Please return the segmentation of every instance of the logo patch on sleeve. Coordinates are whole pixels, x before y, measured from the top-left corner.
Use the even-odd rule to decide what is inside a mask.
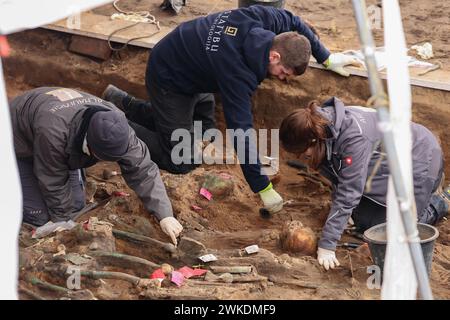
[[[228,25],[225,29],[224,33],[231,36],[236,36],[238,29],[239,28],[229,26]]]
[[[345,158],[344,156],[344,161],[347,166],[350,166],[352,164],[352,160],[353,161],[351,156],[346,156]]]
[[[62,102],[84,97],[81,94],[74,90],[66,88],[62,88],[54,90],[45,93],[48,95],[51,95],[55,97],[61,101]]]

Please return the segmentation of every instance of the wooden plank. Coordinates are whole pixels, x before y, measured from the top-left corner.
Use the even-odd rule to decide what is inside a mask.
[[[86,55],[104,60],[108,60],[111,55],[112,51],[108,45],[107,41],[94,38],[77,35],[73,35],[68,50],[75,53]]]
[[[95,38],[103,40],[107,40],[110,34],[117,30],[134,24],[134,22],[121,20],[112,20],[109,16],[101,15],[90,12],[86,12],[81,15],[80,28],[69,28],[70,24],[66,23],[68,19],[63,19],[51,24],[44,26],[43,28],[61,32]],[[131,41],[129,44],[146,48],[152,48],[165,36],[173,29],[163,26],[159,32],[155,24],[141,23],[125,30],[120,31],[110,38],[112,42],[125,43],[133,38],[149,35],[149,37]]]
[[[410,68],[410,79],[411,85],[441,90],[446,91],[450,91],[450,72],[441,69],[430,72],[422,76],[417,75],[425,69],[421,68]],[[367,72],[368,71],[353,67],[346,67],[350,74],[358,76],[367,78],[368,76]],[[321,69],[325,69],[324,66],[312,60],[311,59],[309,66],[314,68]],[[382,79],[387,79],[386,71],[381,71],[380,75]]]

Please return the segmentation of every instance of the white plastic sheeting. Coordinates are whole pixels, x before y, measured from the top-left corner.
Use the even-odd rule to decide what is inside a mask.
[[[18,234],[22,216],[22,201],[19,177],[14,153],[12,131],[3,75],[2,63],[0,59],[0,148],[1,160],[0,175],[3,182],[0,186],[0,212],[2,216],[0,236],[0,251],[2,255],[0,266],[0,300],[17,299],[18,255]],[[41,25],[46,24],[111,1],[98,0],[0,0],[0,34],[7,34],[29,28],[33,28]]]
[[[0,34],[8,34],[25,29],[35,28],[81,12],[112,1],[102,0],[0,0]]]
[[[410,81],[407,63],[407,51],[398,1],[394,0],[383,0],[384,32],[386,54],[390,59],[386,60],[388,89],[389,93],[391,122],[396,148],[402,164],[400,167],[402,176],[407,186],[408,200],[414,203],[414,191],[412,177],[412,161],[411,157],[412,141],[410,128],[411,114],[411,96]],[[416,299],[417,282],[408,245],[405,241],[405,234],[391,176],[388,187],[387,234],[388,242],[385,260],[382,290],[381,295],[382,299]],[[415,221],[417,217],[411,217]]]

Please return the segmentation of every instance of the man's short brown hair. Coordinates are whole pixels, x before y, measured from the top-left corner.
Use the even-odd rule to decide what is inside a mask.
[[[305,36],[301,35],[296,32],[286,32],[275,36],[273,42],[271,50],[276,51],[280,54],[281,58],[281,63],[284,67],[289,68],[293,70],[295,75],[300,75],[304,73],[308,65],[311,54],[311,46],[309,40]]]

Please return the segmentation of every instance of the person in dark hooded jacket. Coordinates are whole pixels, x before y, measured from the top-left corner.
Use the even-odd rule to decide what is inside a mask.
[[[78,212],[85,206],[84,182],[82,169],[93,165],[100,161],[116,161],[120,167],[122,175],[129,186],[137,193],[147,210],[156,216],[162,229],[175,244],[182,227],[174,217],[171,204],[169,200],[157,166],[151,159],[148,149],[129,125],[124,113],[111,103],[84,92],[66,88],[41,87],[24,93],[10,102],[15,152],[17,158],[23,194],[23,221],[39,227],[49,221],[57,222],[69,220],[77,216]]]
[[[374,225],[382,223],[386,220],[386,200],[389,172],[387,160],[381,149],[380,143],[382,135],[377,126],[377,116],[374,109],[355,106],[346,106],[335,97],[325,102],[320,108],[316,103],[311,103],[307,108],[296,110],[284,119],[280,127],[280,138],[282,145],[287,151],[305,157],[314,169],[318,169],[333,183],[332,202],[330,212],[323,228],[317,254],[319,263],[327,269],[340,265],[335,255],[336,246],[350,218],[352,218],[358,231],[362,232]],[[418,222],[434,224],[448,214],[450,199],[449,191],[444,192],[442,188],[444,183],[443,170],[443,153],[435,136],[425,127],[416,123],[410,123],[413,139],[412,153],[414,192],[418,217]],[[371,176],[370,191],[364,187]],[[378,161],[380,167],[372,173]]]
[[[289,76],[303,74],[307,68],[311,53],[318,62],[323,64],[329,69],[343,75],[349,75],[342,66],[357,63],[354,59],[341,54],[330,54],[309,26],[299,17],[286,10],[257,5],[247,8],[242,8],[216,13],[183,23],[165,37],[152,49],[146,71],[146,84],[151,104],[137,99],[111,85],[106,88],[103,97],[122,107],[130,120],[137,123],[134,127],[139,137],[148,145],[156,163],[161,168],[173,173],[186,173],[195,168],[194,160],[178,164],[172,160],[172,151],[179,141],[172,141],[172,133],[180,127],[193,133],[193,120],[202,121],[203,132],[215,127],[214,114],[214,97],[211,93],[220,92],[227,128],[249,132],[253,125],[251,105],[251,97],[259,84],[268,76],[275,76],[282,80]],[[257,157],[255,141],[245,137],[245,154],[237,153],[245,178],[252,190],[260,195],[265,207],[271,212],[276,212],[282,209],[283,201],[281,197],[273,188],[267,176],[262,173],[259,160],[253,163],[249,160]],[[234,144],[236,151],[239,142],[235,138]]]

